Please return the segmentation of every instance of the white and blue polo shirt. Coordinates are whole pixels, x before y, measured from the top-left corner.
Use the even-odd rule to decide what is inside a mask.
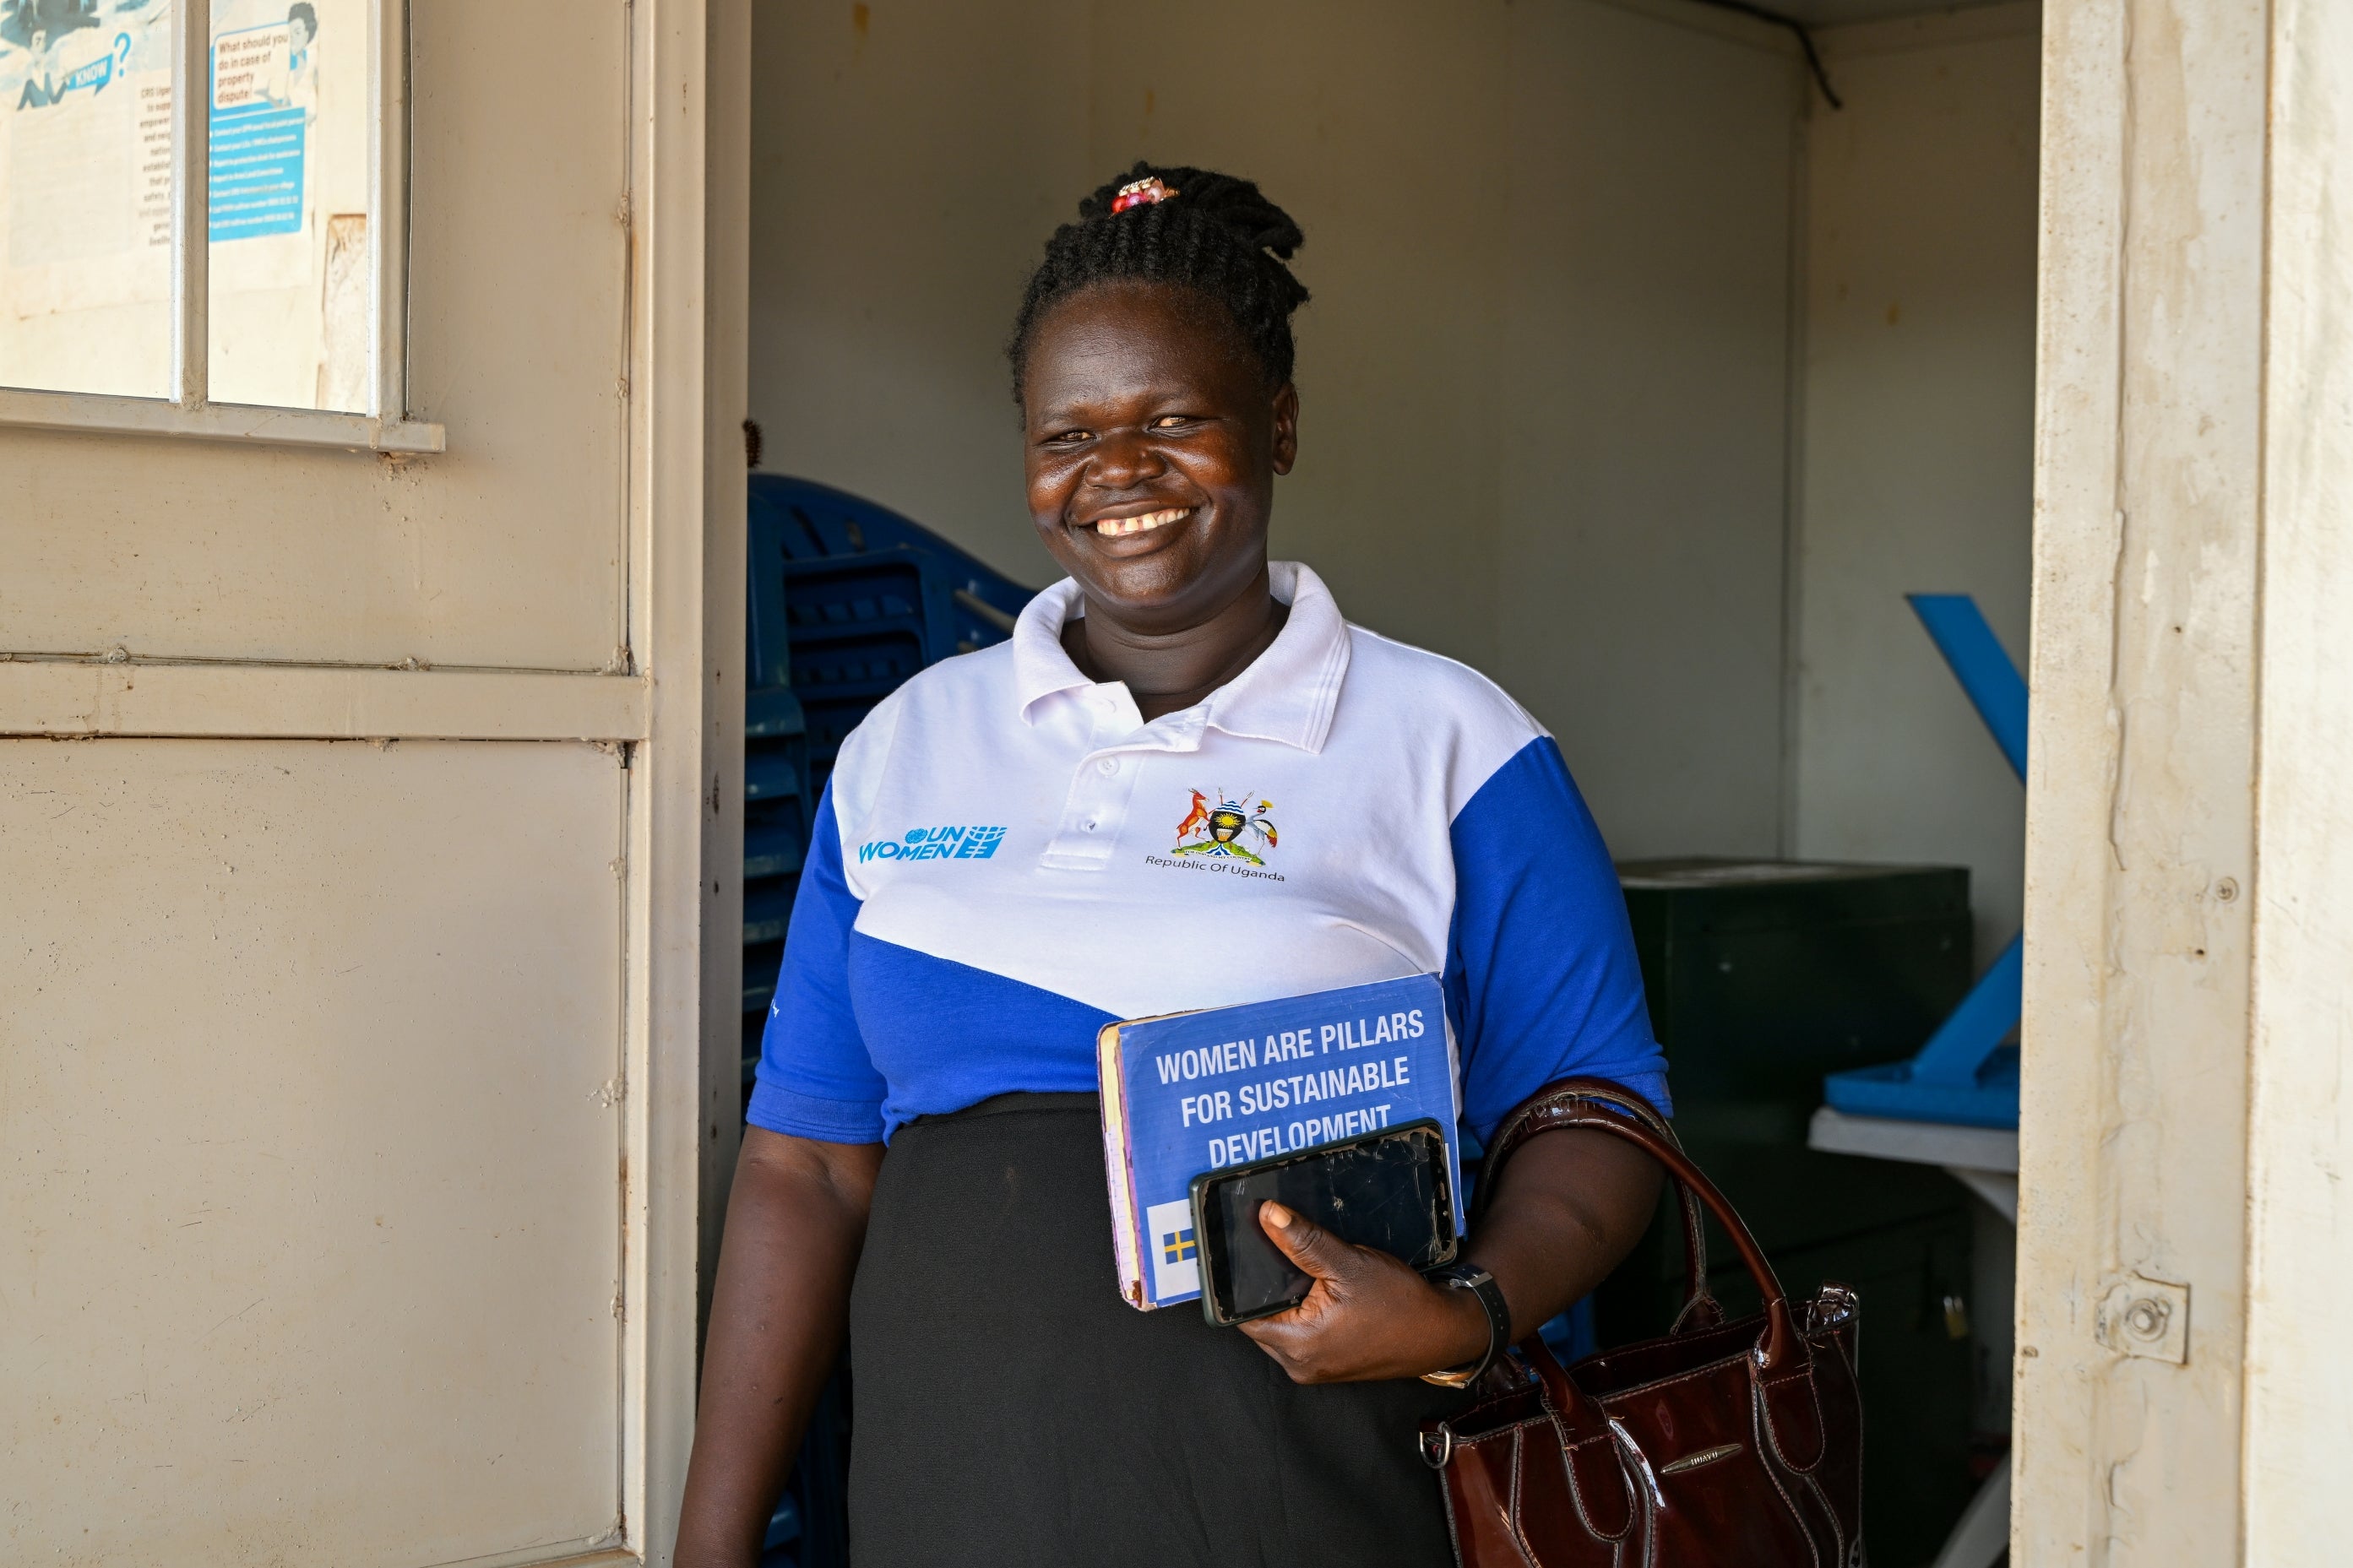
[[[1651,1034],[1622,896],[1605,847],[1550,735],[1494,684],[1465,666],[1346,624],[1321,579],[1303,564],[1274,563],[1273,591],[1292,610],[1275,642],[1240,675],[1198,705],[1146,723],[1124,684],[1091,682],[1062,649],[1059,634],[1082,600],[1070,579],[1037,595],[1006,643],[936,664],[899,688],[846,741],[818,810],[747,1116],[755,1126],[826,1142],[874,1142],[916,1117],[954,1112],[1005,1091],[1092,1091],[1097,1088],[1096,1033],[1103,1023],[1197,1008],[1251,1003],[1419,973],[1440,973],[1459,1045],[1465,1121],[1483,1141],[1510,1109],[1548,1081],[1582,1073],[1614,1079],[1665,1106],[1664,1058]]]

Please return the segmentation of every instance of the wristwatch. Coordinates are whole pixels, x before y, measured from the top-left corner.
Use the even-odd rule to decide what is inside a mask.
[[[1459,1388],[1473,1384],[1490,1368],[1510,1341],[1511,1313],[1498,1285],[1487,1268],[1473,1263],[1459,1262],[1431,1271],[1425,1276],[1431,1283],[1446,1288],[1471,1291],[1476,1295],[1488,1318],[1489,1338],[1484,1352],[1473,1362],[1460,1367],[1422,1374],[1423,1381],[1442,1386]]]

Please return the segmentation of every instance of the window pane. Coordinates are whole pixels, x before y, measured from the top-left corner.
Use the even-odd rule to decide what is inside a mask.
[[[0,385],[148,396],[170,395],[170,0],[0,0]]]
[[[213,0],[209,337],[209,396],[216,402],[364,412],[373,372],[369,298],[368,86],[374,47],[365,0]]]

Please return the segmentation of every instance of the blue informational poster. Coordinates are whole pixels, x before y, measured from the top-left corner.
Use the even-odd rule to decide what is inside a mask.
[[[303,226],[306,140],[311,110],[301,100],[311,68],[309,38],[300,19],[281,20],[216,35],[212,58],[212,102],[208,232],[212,243],[300,232]]]
[[[302,228],[305,128],[302,110],[259,110],[222,117],[214,123],[210,154],[209,239],[214,242],[298,232]]]

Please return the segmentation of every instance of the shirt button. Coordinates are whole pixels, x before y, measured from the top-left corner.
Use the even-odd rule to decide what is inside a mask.
[[[1121,764],[1117,759],[1107,757],[1097,762],[1098,771],[1106,775],[1115,775],[1120,770]]]

